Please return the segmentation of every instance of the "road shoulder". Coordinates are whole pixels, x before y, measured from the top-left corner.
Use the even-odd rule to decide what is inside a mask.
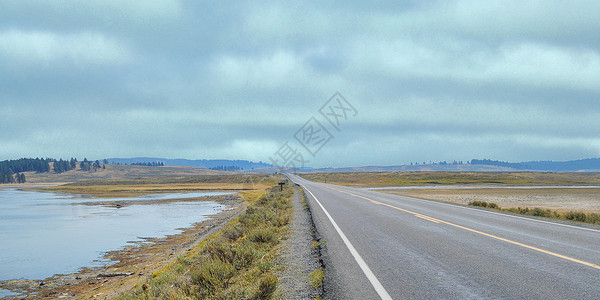
[[[294,194],[292,202],[294,209],[294,215],[290,227],[290,232],[288,238],[283,244],[283,251],[281,257],[283,267],[278,273],[280,283],[276,293],[280,299],[315,299],[322,296],[323,288],[318,279],[314,279],[316,274],[322,269],[322,262],[320,259],[320,246],[315,234],[315,228],[310,211],[305,200],[304,193],[300,188],[294,187]]]

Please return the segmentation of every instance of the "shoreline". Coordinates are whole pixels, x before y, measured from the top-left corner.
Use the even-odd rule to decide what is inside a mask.
[[[58,274],[42,280],[35,280],[21,279],[0,281],[0,288],[21,294],[7,296],[3,299],[18,299],[25,298],[48,299],[62,298],[66,299],[87,298],[114,298],[125,292],[129,291],[138,283],[147,281],[147,279],[170,263],[174,262],[177,257],[190,251],[205,238],[235,217],[245,209],[246,203],[239,195],[223,195],[186,199],[158,200],[162,203],[168,202],[197,201],[214,201],[227,207],[220,212],[210,216],[207,220],[193,224],[185,228],[178,228],[180,233],[157,238],[144,238],[140,241],[124,245],[121,249],[110,251],[104,254],[102,258],[110,261],[107,265],[96,267],[85,267],[76,273],[66,274]],[[101,203],[95,205],[121,205],[118,203]],[[156,202],[142,204],[138,200],[137,205],[150,205],[158,203]]]

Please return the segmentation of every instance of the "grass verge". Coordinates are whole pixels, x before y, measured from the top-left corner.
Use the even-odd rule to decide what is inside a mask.
[[[596,213],[590,213],[574,211],[566,211],[566,212],[547,209],[537,207],[531,208],[526,207],[524,208],[519,207],[515,208],[502,208],[495,203],[480,201],[472,201],[467,204],[473,206],[483,207],[524,215],[549,218],[562,220],[571,221],[600,225],[600,214]]]
[[[278,244],[287,233],[289,223],[293,208],[290,201],[293,193],[292,188],[287,187],[281,192],[278,187],[272,187],[263,195],[253,192],[246,194],[245,198],[249,203],[247,210],[217,233],[208,238],[186,255],[178,258],[176,262],[151,276],[149,281],[139,286],[129,294],[121,296],[120,299],[184,299],[189,298],[212,299],[268,299],[272,297],[278,283],[278,279],[273,269],[278,252]]]

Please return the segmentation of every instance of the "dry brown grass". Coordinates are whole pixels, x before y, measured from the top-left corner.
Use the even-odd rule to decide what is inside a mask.
[[[77,182],[87,180],[115,180],[132,179],[156,177],[178,177],[200,175],[214,175],[235,174],[232,172],[227,172],[211,170],[197,167],[170,166],[160,167],[136,166],[120,165],[106,165],[106,169],[99,169],[95,172],[91,172],[79,170],[73,170],[59,174],[56,174],[52,171],[45,173],[25,172],[28,183],[38,184],[41,183],[54,183]]]
[[[153,274],[148,281],[127,294],[120,297],[120,299],[271,299],[278,283],[278,279],[274,271],[282,250],[280,243],[288,234],[288,225],[293,209],[290,202],[294,191],[288,185],[281,193],[278,186],[273,187],[260,196],[256,191],[244,193],[250,203],[246,211],[227,225],[219,232],[205,240],[185,255],[181,256],[172,264]]]
[[[207,191],[247,190],[253,187],[240,183],[202,183],[180,184],[155,184],[133,185],[101,185],[79,186],[74,186],[64,185],[51,187],[41,188],[41,190],[45,190],[57,192],[92,195],[98,197],[124,197],[148,194],[180,192]],[[254,185],[254,189],[264,189],[270,186],[266,184],[260,183]]]
[[[263,190],[276,184],[278,179],[271,175],[241,175],[209,175],[178,177],[164,177],[148,178],[133,180],[97,180],[83,181],[56,186],[44,187],[37,187],[36,190],[42,190],[67,193],[92,195],[98,197],[126,197],[147,194],[177,192],[182,192],[205,191],[242,190],[246,191],[253,190]]]
[[[600,212],[600,189],[596,188],[538,188],[530,189],[520,188],[516,189],[506,188],[496,189],[492,188],[486,189],[440,189],[386,190],[383,192],[424,199],[443,201],[462,204],[467,204],[474,201],[484,201],[490,203],[495,203],[503,208],[532,207],[536,207],[560,211],[576,211],[597,213]]]
[[[380,173],[368,172],[362,173],[324,173],[300,174],[304,178],[315,181],[347,186],[399,186],[422,185],[446,185],[469,184],[498,185],[506,184],[519,185],[600,185],[600,173],[562,173],[540,172],[382,172]]]

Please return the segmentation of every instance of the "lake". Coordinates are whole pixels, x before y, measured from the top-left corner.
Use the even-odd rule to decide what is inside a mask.
[[[141,237],[162,237],[180,232],[177,228],[184,228],[201,221],[223,210],[224,206],[212,201],[174,202],[146,205],[132,205],[119,208],[99,205],[77,205],[84,202],[124,200],[150,200],[181,199],[232,194],[232,192],[178,193],[149,195],[127,198],[91,198],[55,193],[10,189],[0,189],[0,280],[19,279],[43,279],[56,274],[66,274],[76,272],[83,267],[91,267],[103,265],[109,262],[102,258],[104,253],[122,248],[130,242],[141,241]]]

